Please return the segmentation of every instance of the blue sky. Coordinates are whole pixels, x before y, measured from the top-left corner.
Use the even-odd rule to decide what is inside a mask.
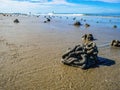
[[[17,13],[30,13],[28,12],[37,13],[48,13],[54,11],[56,13],[120,13],[120,0],[0,0],[0,12],[12,13],[16,12]]]

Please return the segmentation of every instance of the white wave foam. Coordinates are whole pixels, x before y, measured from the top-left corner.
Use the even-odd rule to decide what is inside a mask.
[[[84,14],[61,14],[53,13],[49,13],[47,14],[41,14],[39,15],[43,15],[56,16],[84,16]]]

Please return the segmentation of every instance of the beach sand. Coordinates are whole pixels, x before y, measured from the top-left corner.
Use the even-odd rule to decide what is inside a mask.
[[[43,23],[45,19],[43,16],[38,17],[32,16],[31,17],[25,16],[20,16],[16,17],[16,16],[9,17],[0,16],[0,90],[119,90],[120,88],[120,48],[116,48],[110,47],[109,43],[114,39],[120,40],[120,27],[116,28],[117,29],[113,28],[114,23],[119,26],[120,22],[115,22],[119,20],[113,18],[111,22],[109,22],[109,18],[103,18],[96,17],[97,19],[89,17],[86,18],[86,22],[91,25],[89,28],[85,28],[84,26],[76,27],[72,25],[75,22],[71,18],[65,19],[65,17],[61,18],[57,17],[53,18],[50,23]],[[107,63],[99,65],[99,67],[91,68],[87,70],[83,70],[79,68],[65,65],[61,64],[61,56],[65,53],[68,48],[72,48],[76,45],[81,44],[81,37],[86,33],[91,33],[95,37],[95,41],[99,48],[99,58],[104,59],[108,62]],[[13,23],[13,20],[17,18],[21,22],[17,24]],[[99,23],[95,23],[98,19]],[[85,22],[81,21],[84,25]]]

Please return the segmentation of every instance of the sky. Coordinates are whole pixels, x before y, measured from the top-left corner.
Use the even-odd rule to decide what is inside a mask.
[[[57,13],[120,13],[120,0],[0,0],[0,13],[28,13],[30,12],[34,14],[41,13],[48,13],[52,12]]]

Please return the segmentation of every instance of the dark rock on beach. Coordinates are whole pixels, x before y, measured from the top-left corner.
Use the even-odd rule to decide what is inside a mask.
[[[91,27],[89,26],[91,25],[86,23],[85,26],[86,28]]]
[[[76,17],[74,17],[73,20],[76,20]]]
[[[76,45],[73,49],[66,51],[68,52],[63,55],[61,60],[62,62],[63,63],[67,65],[76,66],[78,66],[83,69],[87,69],[93,66],[98,63],[98,50],[96,45],[93,41],[92,42],[93,38],[92,34],[87,34],[89,35],[85,34],[84,36],[84,40],[88,39],[88,42],[86,42],[81,45]]]
[[[75,46],[74,48],[70,50],[62,56],[62,60],[61,58],[62,63],[66,64],[67,65],[73,66],[77,66],[83,69],[87,69],[91,67],[96,64],[97,64],[98,60],[98,55],[97,57],[98,52],[96,44],[93,42],[92,42],[88,43],[88,44],[83,46],[79,45]]]
[[[85,41],[93,41],[94,39],[93,35],[91,34],[86,34],[82,36],[82,40]]]
[[[74,24],[74,26],[78,26],[83,25],[78,21],[77,20]]]
[[[48,17],[47,20],[49,23],[51,21]]]
[[[113,28],[117,28],[117,25],[114,25]]]
[[[19,21],[20,20],[16,19],[15,18],[14,23],[19,23]]]
[[[47,23],[47,21],[44,21],[44,23]]]
[[[120,47],[120,41],[118,40],[114,40],[111,42],[111,46],[116,47]]]
[[[45,20],[44,23],[50,22],[52,20],[50,18],[46,18],[46,22]]]

